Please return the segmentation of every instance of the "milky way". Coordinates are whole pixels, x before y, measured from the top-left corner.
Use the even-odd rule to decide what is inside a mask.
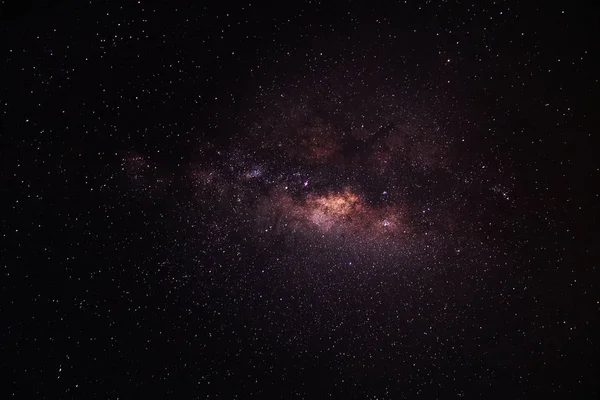
[[[2,272],[2,377],[8,384],[1,398],[346,399],[599,399],[598,360],[599,176],[597,136],[600,125],[600,70],[598,9],[573,2],[483,1],[295,1],[270,3],[225,1],[60,1],[2,1],[0,16],[0,191],[5,211],[0,218],[0,265]]]
[[[217,149],[198,147],[202,157],[182,168],[183,182],[191,188],[191,196],[180,210],[170,210],[193,227],[188,235],[178,239],[178,248],[184,243],[189,258],[233,246],[242,261],[245,247],[254,248],[262,271],[277,271],[278,283],[245,278],[257,267],[229,265],[229,274],[244,282],[245,290],[266,292],[279,297],[278,285],[285,288],[286,296],[296,297],[301,305],[295,312],[309,319],[304,303],[309,303],[326,313],[334,310],[336,324],[350,312],[356,312],[353,300],[367,295],[364,284],[366,280],[383,279],[392,285],[416,285],[427,277],[450,273],[456,280],[479,269],[498,268],[486,264],[497,259],[501,241],[485,223],[485,213],[493,212],[499,205],[510,208],[510,171],[495,171],[491,176],[477,156],[469,153],[465,141],[477,133],[476,129],[460,122],[465,116],[438,99],[423,101],[386,76],[386,71],[355,67],[350,73],[335,69],[317,78],[305,77],[292,85],[283,81],[248,95],[245,110],[238,115],[229,141]],[[155,165],[139,175],[131,174],[133,181],[152,181],[141,193],[153,196],[165,182],[153,175],[161,176],[161,165]],[[140,156],[129,156],[124,159],[129,171],[139,169]],[[316,332],[310,323],[295,327],[309,336]],[[206,241],[204,230],[213,230]],[[196,273],[204,274],[201,265]]]

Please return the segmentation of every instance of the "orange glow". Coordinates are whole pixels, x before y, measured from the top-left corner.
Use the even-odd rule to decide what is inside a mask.
[[[333,217],[341,217],[346,216],[353,212],[359,211],[363,207],[359,202],[358,196],[348,190],[340,194],[332,194],[325,196],[309,199],[308,203],[310,207],[326,215]]]

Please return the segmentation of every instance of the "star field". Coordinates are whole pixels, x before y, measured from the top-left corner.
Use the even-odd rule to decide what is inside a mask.
[[[570,4],[541,6],[512,1],[469,4],[462,2],[296,2],[278,5],[135,1],[128,3],[60,1],[7,5],[2,10],[1,142],[3,215],[0,219],[5,328],[2,335],[4,398],[336,398],[379,399],[446,398],[596,398],[598,394],[598,204],[600,170],[596,155],[598,83],[597,9]]]

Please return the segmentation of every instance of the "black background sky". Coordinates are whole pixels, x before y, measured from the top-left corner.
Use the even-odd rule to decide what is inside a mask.
[[[219,2],[59,2],[4,2],[0,11],[1,40],[0,121],[1,186],[4,209],[1,219],[2,301],[2,398],[544,398],[598,398],[598,240],[599,167],[596,154],[599,119],[598,5],[582,7],[575,2],[294,2],[268,5]]]

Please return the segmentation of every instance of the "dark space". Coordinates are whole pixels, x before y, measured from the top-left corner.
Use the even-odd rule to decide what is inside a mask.
[[[2,271],[2,398],[71,398],[450,399],[596,399],[600,397],[598,327],[600,296],[598,275],[600,166],[598,155],[600,80],[598,7],[571,2],[459,1],[336,2],[314,1],[268,4],[227,2],[67,1],[4,2],[0,9],[0,146],[3,211],[0,220]]]

